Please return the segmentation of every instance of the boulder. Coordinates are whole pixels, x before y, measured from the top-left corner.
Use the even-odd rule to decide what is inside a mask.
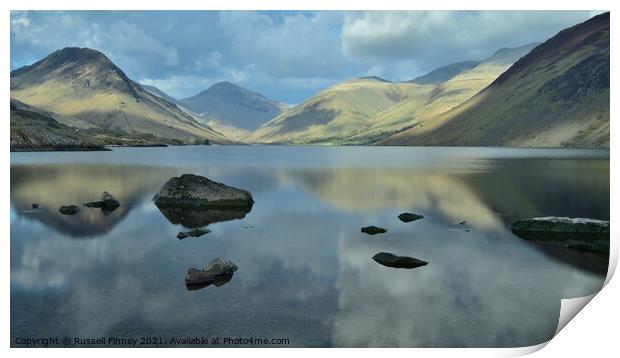
[[[424,217],[421,215],[416,214],[412,213],[403,213],[397,216],[403,222],[409,222],[421,219]]]
[[[374,226],[367,226],[369,227],[365,227],[361,228],[361,232],[366,233],[370,235],[374,235],[376,234],[388,232],[387,231],[386,229]]]
[[[158,207],[195,207],[228,208],[247,208],[252,206],[254,202],[251,194],[247,191],[222,184],[208,179],[202,176],[190,174],[183,174],[182,176],[169,179],[161,188],[153,198],[153,200]]]
[[[207,229],[198,228],[185,232],[180,232],[177,234],[177,238],[181,240],[190,236],[193,237],[199,237],[204,235],[210,232],[211,231]]]
[[[586,218],[551,217],[550,217],[540,217],[516,221],[511,226],[512,232],[546,232],[569,233],[601,234],[605,234],[609,235],[610,230],[609,221]]]
[[[522,239],[537,242],[549,242],[562,245],[571,249],[579,251],[605,254],[609,254],[610,230],[609,221],[585,218],[551,217],[541,217],[521,220],[515,222],[510,226],[513,233]]]
[[[120,206],[120,202],[109,193],[106,191],[104,191],[101,196],[99,201],[89,202],[82,205],[89,207],[100,208],[107,211],[113,211]]]
[[[372,257],[374,261],[378,263],[388,267],[399,268],[405,268],[409,269],[421,266],[427,265],[429,263],[415,258],[404,256],[400,256],[390,253],[381,252],[377,254]]]
[[[77,214],[80,210],[80,208],[78,206],[74,205],[64,205],[59,208],[60,213],[61,213],[64,215],[73,215]]]
[[[185,279],[186,285],[202,285],[214,283],[218,278],[226,278],[226,276],[231,276],[237,271],[238,267],[230,260],[218,257],[210,262],[200,270],[195,268],[188,269]]]

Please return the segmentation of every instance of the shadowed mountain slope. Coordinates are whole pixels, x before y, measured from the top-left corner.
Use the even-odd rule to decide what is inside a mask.
[[[587,21],[564,30],[537,47],[513,65],[480,93],[453,109],[412,128],[377,143],[385,145],[451,145],[569,147],[609,147],[609,96],[610,74],[609,45],[609,12],[594,17]]]

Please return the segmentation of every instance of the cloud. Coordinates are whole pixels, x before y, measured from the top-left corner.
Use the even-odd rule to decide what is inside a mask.
[[[290,15],[272,16],[256,12],[240,11],[242,12],[220,12],[218,25],[230,38],[232,52],[241,57],[249,59],[255,63],[256,67],[275,77],[282,78],[304,78],[338,76],[345,66],[345,60],[340,49],[340,40],[338,34],[331,31],[334,26],[338,26],[341,20],[341,13],[327,12],[299,13]]]
[[[153,67],[178,65],[179,55],[177,49],[173,46],[164,44],[157,39],[141,29],[137,24],[122,20],[106,21],[90,21],[89,17],[73,12],[12,12],[11,17],[11,37],[18,51],[24,49],[37,53],[42,57],[58,49],[70,46],[87,47],[93,48],[103,52],[123,69],[128,70],[136,75],[141,75],[146,73]]]
[[[469,59],[481,59],[490,55],[497,49],[505,47],[514,47],[528,43],[543,41],[564,28],[585,20],[591,16],[591,12],[585,11],[368,11],[364,12],[347,12],[344,17],[342,32],[342,48],[345,54],[354,57],[384,62],[413,59],[423,67],[427,68]]]
[[[371,74],[381,76],[389,80],[408,80],[440,66],[459,61],[486,58],[499,48],[516,46],[545,40],[562,29],[582,21],[597,13],[588,11],[331,11],[29,11],[11,11],[11,69],[32,63],[63,47],[70,46],[90,47],[103,52],[131,78],[139,82],[150,83],[177,97],[189,97],[203,90],[214,81],[223,80],[233,81],[272,98],[289,103],[298,103],[329,85],[355,77]]]

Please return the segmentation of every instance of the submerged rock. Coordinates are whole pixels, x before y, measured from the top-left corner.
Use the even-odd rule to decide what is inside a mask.
[[[412,213],[403,213],[397,216],[403,222],[409,222],[421,219],[424,217],[421,215],[416,214]]]
[[[516,221],[511,225],[511,229],[514,234],[525,240],[543,242],[553,242],[561,244],[566,247],[580,251],[598,253],[609,253],[610,230],[609,221],[585,218],[551,217],[541,217]]]
[[[89,202],[82,204],[87,207],[101,208],[101,209],[109,212],[113,211],[120,206],[120,202],[109,193],[106,191],[104,191],[101,196],[99,201]]]
[[[374,226],[367,226],[369,227],[365,227],[361,228],[361,232],[366,233],[370,235],[374,235],[376,234],[388,232],[387,231],[386,229]]]
[[[238,270],[238,267],[231,261],[227,259],[218,257],[210,262],[200,270],[195,268],[189,268],[185,277],[185,282],[188,287],[192,286],[201,285],[200,288],[205,287],[213,283],[218,286],[229,281],[234,273]]]
[[[33,209],[37,209],[39,206],[39,204],[37,203],[32,203],[32,207]]]
[[[198,228],[185,232],[180,232],[176,235],[178,239],[183,239],[189,237],[189,236],[194,237],[199,237],[204,235],[210,232],[211,231],[207,229]]]
[[[64,215],[73,215],[77,214],[80,210],[80,208],[78,206],[74,205],[64,205],[59,208],[60,213],[61,213]]]
[[[228,186],[218,182],[212,181],[205,177],[191,174],[183,174],[182,176],[170,178],[152,199],[159,208],[168,206],[177,207],[181,206],[194,207],[236,208],[247,208],[252,206],[254,202],[250,193],[244,190]]]
[[[374,261],[378,263],[388,267],[399,268],[405,268],[409,269],[421,266],[427,265],[429,263],[415,258],[404,256],[400,256],[390,253],[381,252],[377,254],[372,257]]]

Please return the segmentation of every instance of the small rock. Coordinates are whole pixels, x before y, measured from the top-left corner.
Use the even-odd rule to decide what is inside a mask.
[[[120,202],[109,193],[106,191],[104,191],[101,196],[99,201],[89,202],[82,205],[89,207],[100,208],[106,211],[111,212],[120,206]]]
[[[373,256],[373,260],[380,264],[388,267],[399,268],[405,268],[409,269],[421,266],[427,265],[428,262],[409,257],[404,256],[400,256],[390,253],[381,252]]]
[[[421,215],[410,213],[403,213],[397,216],[403,222],[409,222],[421,219],[424,217]]]
[[[211,231],[207,229],[198,228],[185,232],[180,232],[176,235],[178,239],[182,239],[186,238],[190,236],[195,237],[199,237],[204,235],[210,232]]]
[[[32,207],[33,209],[37,209],[39,206],[39,204],[37,203],[32,203]]]
[[[211,284],[219,277],[224,276],[232,276],[239,268],[230,260],[222,258],[216,258],[210,262],[203,268],[201,270],[194,268],[188,269],[185,279],[186,285]]]
[[[386,229],[374,226],[367,226],[369,227],[365,227],[361,228],[361,232],[366,233],[370,235],[374,235],[376,234],[388,232],[387,231]]]
[[[468,222],[467,221],[463,221],[458,224],[460,225],[464,225]]]
[[[77,214],[80,210],[80,209],[78,206],[74,205],[64,205],[60,207],[59,210],[63,215],[73,215]]]

